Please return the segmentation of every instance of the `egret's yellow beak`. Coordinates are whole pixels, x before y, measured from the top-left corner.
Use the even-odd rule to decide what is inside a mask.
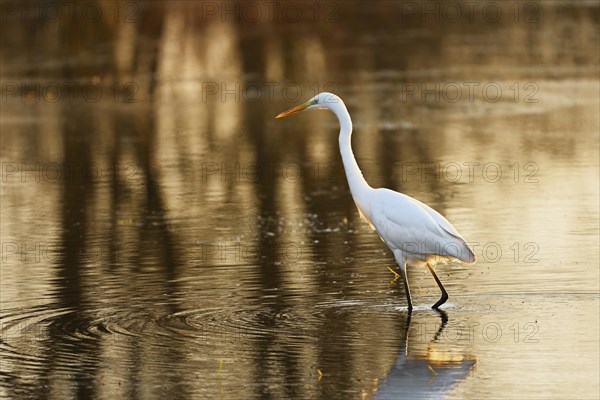
[[[310,101],[305,103],[297,106],[281,113],[276,116],[276,118],[280,118],[285,117],[304,110],[311,105]]]

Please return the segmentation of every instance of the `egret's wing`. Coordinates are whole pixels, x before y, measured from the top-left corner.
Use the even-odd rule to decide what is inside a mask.
[[[456,229],[445,217],[435,210],[427,205],[414,198],[401,194],[403,196],[409,200],[415,203],[425,211],[436,223],[438,228],[442,229],[446,233],[452,236],[465,242],[464,238],[462,237]]]
[[[436,223],[438,228],[455,239],[457,244],[459,244],[461,248],[458,253],[459,257],[454,257],[460,260],[468,263],[472,263],[476,261],[476,257],[464,239],[456,229],[445,217],[435,210],[427,205],[411,197],[403,195],[418,204]]]
[[[386,189],[378,189],[372,198],[371,203],[372,211],[371,216],[373,223],[380,235],[387,243],[405,251],[414,251],[415,245],[420,246],[419,250],[424,254],[436,254],[455,258],[467,262],[475,262],[475,257],[460,234],[443,216],[423,203],[408,196]]]

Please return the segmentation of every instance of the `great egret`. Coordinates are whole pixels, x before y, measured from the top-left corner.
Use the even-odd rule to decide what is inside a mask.
[[[315,96],[307,102],[279,114],[275,118],[282,118],[304,110],[313,109],[324,109],[332,111],[337,117],[340,123],[339,146],[346,175],[352,196],[361,216],[367,221],[393,253],[400,270],[406,294],[409,311],[412,311],[412,303],[406,271],[407,265],[427,266],[442,293],[441,298],[431,307],[436,309],[447,301],[448,295],[432,266],[441,261],[458,260],[467,263],[475,262],[476,258],[464,239],[445,217],[427,205],[409,196],[384,188],[372,188],[365,180],[353,154],[351,146],[352,121],[343,101],[335,94],[324,92]]]

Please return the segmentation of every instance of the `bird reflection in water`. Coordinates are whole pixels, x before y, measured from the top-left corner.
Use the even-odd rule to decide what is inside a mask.
[[[455,346],[449,346],[448,341],[441,340],[444,331],[447,327],[449,318],[446,312],[440,309],[436,310],[442,322],[429,343],[426,353],[411,356],[409,348],[411,317],[411,313],[408,314],[400,351],[395,361],[383,379],[378,381],[377,386],[372,394],[375,399],[437,399],[446,397],[456,385],[465,379],[477,361],[474,356],[466,354]]]

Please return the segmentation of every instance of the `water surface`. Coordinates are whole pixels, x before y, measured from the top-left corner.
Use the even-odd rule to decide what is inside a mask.
[[[596,399],[599,392],[599,156],[598,3],[518,2],[520,15],[504,4],[498,21],[480,15],[453,21],[386,1],[368,6],[358,2],[334,3],[317,16],[306,9],[298,20],[276,12],[270,21],[208,13],[199,3],[130,2],[128,8],[101,3],[102,19],[64,14],[57,21],[38,11],[22,19],[21,8],[7,10],[1,39],[2,221],[0,395],[5,398],[307,398]],[[437,267],[451,298],[441,313],[429,309],[440,295],[426,270],[409,269],[415,309],[409,317],[403,290],[388,269],[394,258],[358,214],[350,196],[337,147],[338,124],[331,114],[315,111],[276,121],[273,116],[323,90],[336,91],[346,102],[356,127],[353,143],[358,161],[370,185],[389,187],[424,201],[445,215],[471,243],[479,262],[471,267],[453,264]]]

